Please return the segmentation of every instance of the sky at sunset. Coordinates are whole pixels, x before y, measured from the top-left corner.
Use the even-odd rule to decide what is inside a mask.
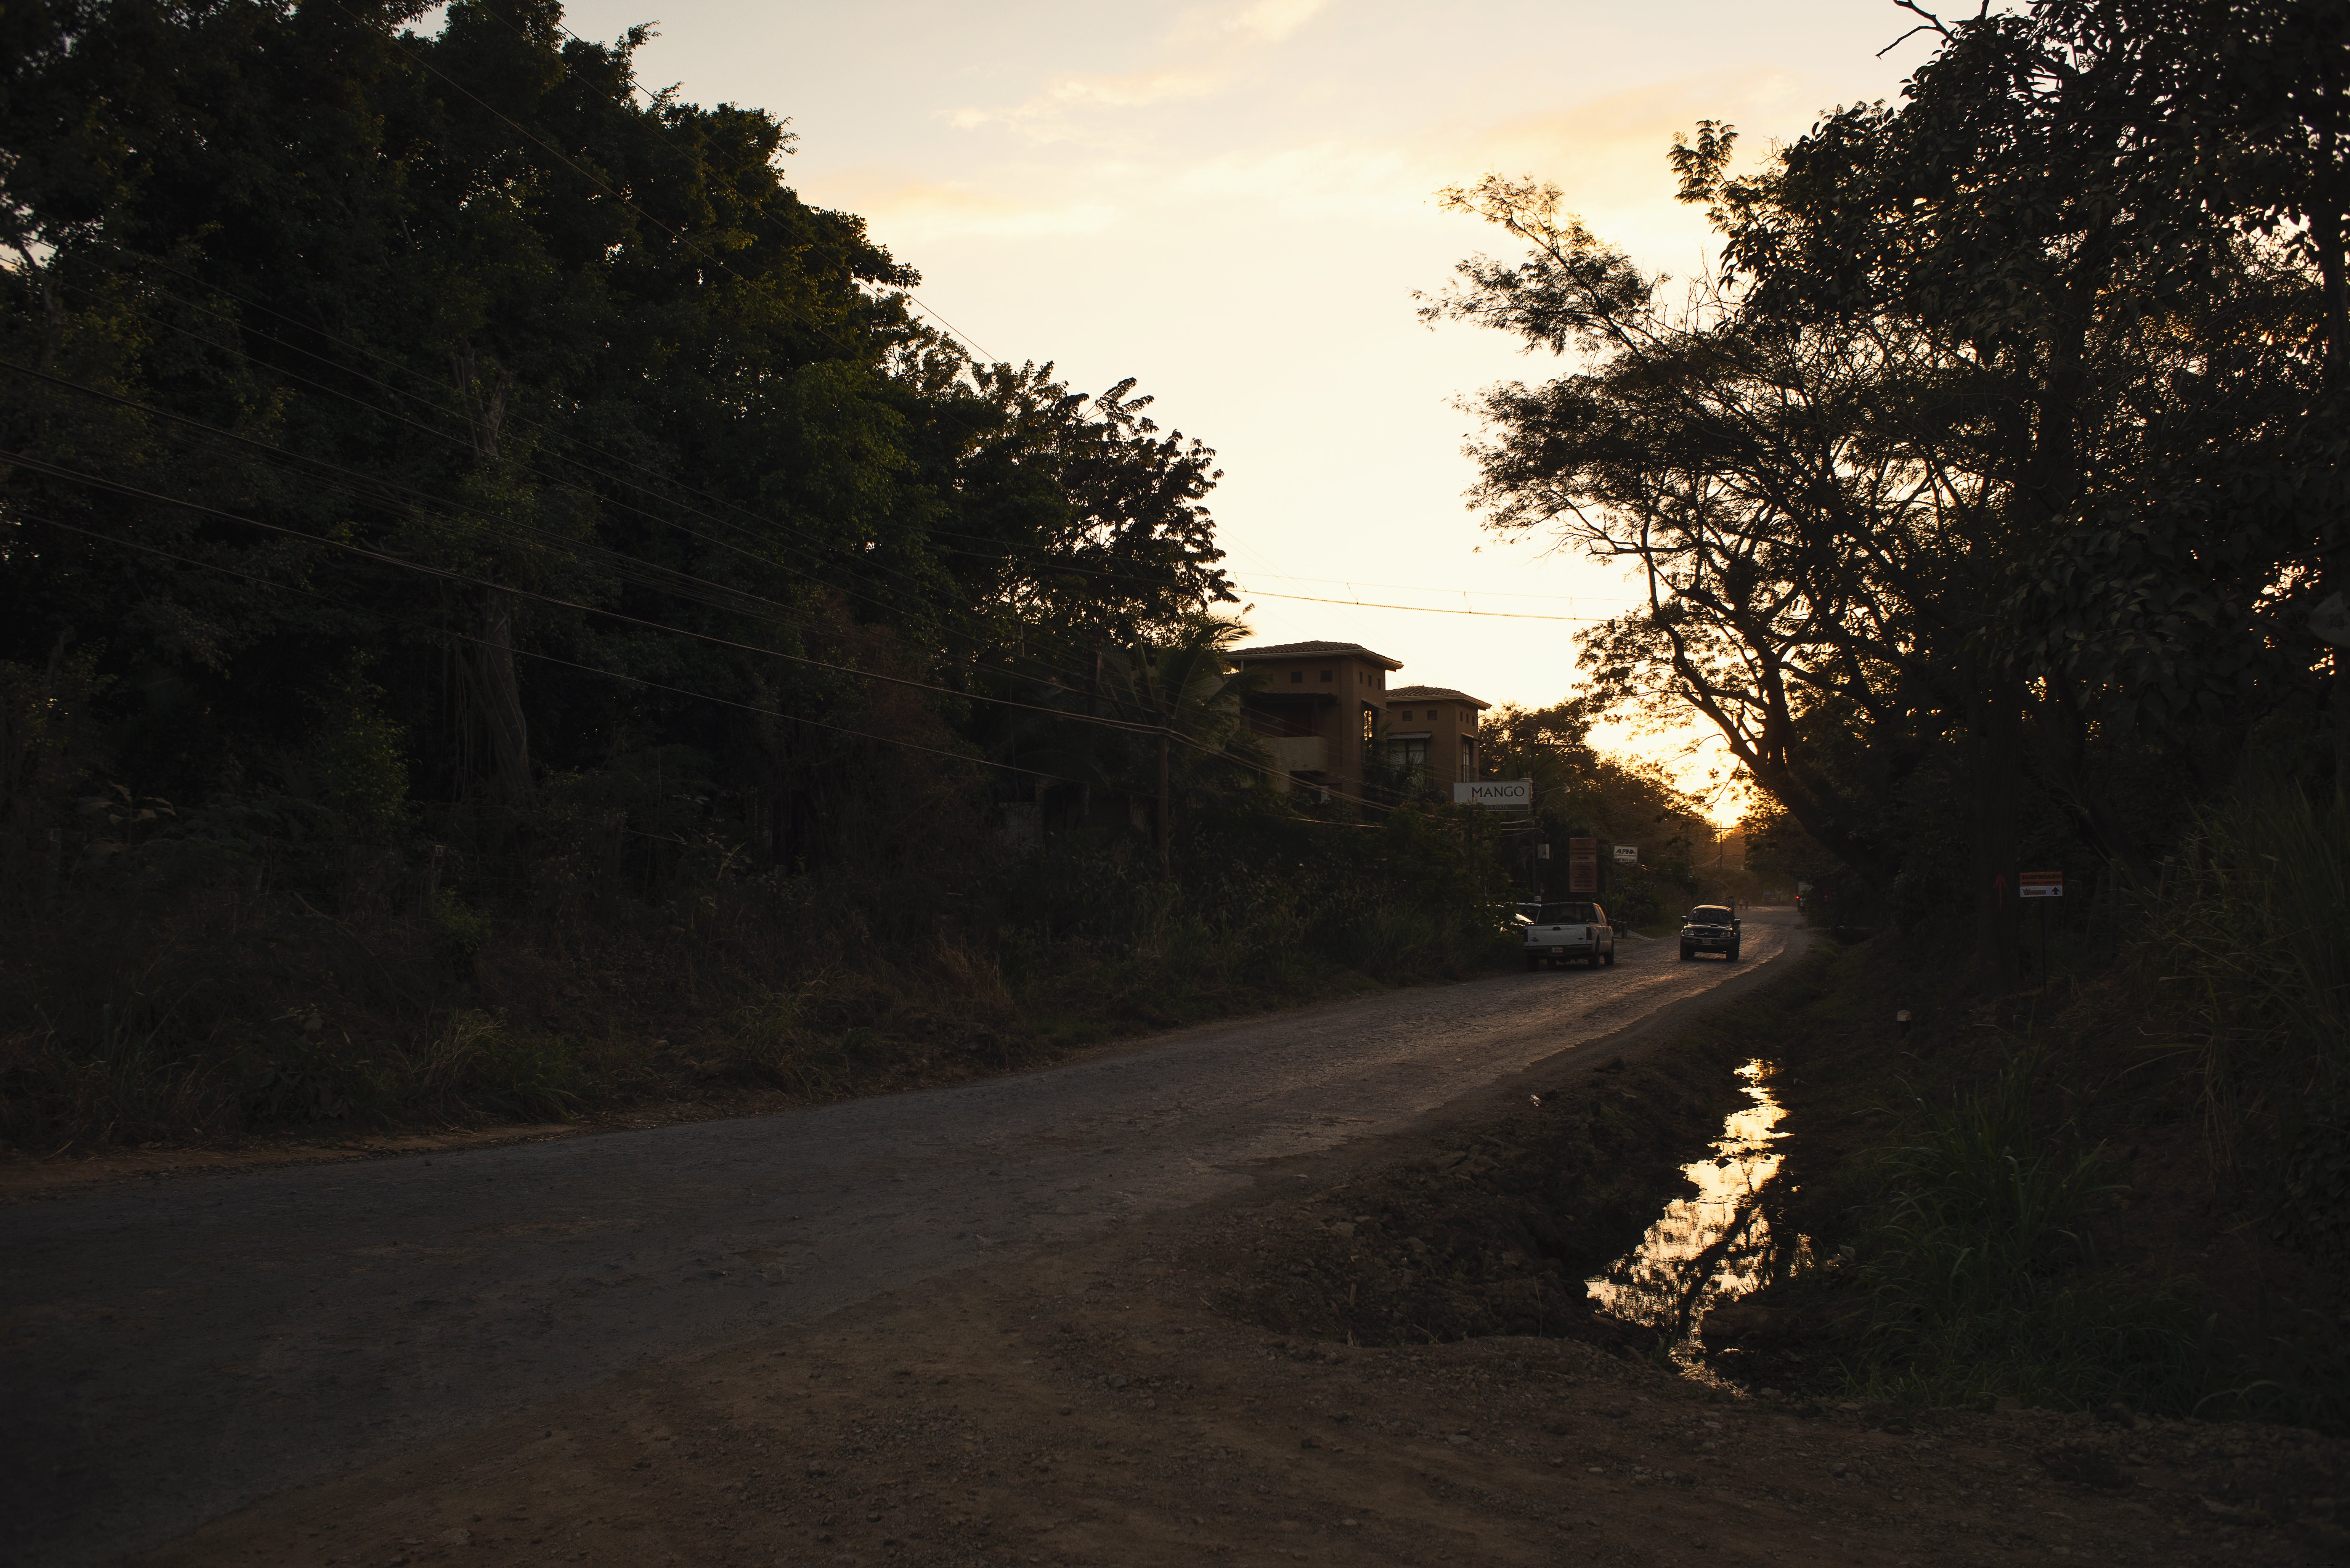
[[[698,102],[753,104],[790,118],[801,141],[785,172],[807,200],[864,214],[878,240],[924,275],[918,297],[988,358],[1051,360],[1075,387],[1097,390],[1132,375],[1162,424],[1205,439],[1225,472],[1211,506],[1260,640],[1357,640],[1405,662],[1395,680],[1455,687],[1492,702],[1551,703],[1575,682],[1573,618],[1611,614],[1633,590],[1607,566],[1485,534],[1461,498],[1473,472],[1461,448],[1474,421],[1453,400],[1495,380],[1556,374],[1494,334],[1416,320],[1414,292],[1440,290],[1462,255],[1513,253],[1507,235],[1440,209],[1435,192],[1490,171],[1551,180],[1598,236],[1679,277],[1700,272],[1707,239],[1700,213],[1674,202],[1666,149],[1701,117],[1733,121],[1749,156],[1803,133],[1822,109],[1893,95],[1928,50],[1919,38],[1877,57],[1917,19],[1885,0],[1824,0],[1780,5],[1417,4],[1398,0],[1247,0],[1185,8],[1015,0],[981,7],[907,0],[824,7],[702,0],[587,0],[567,14],[579,34],[610,40],[631,23],[658,20],[638,76]],[[1684,736],[1619,741],[1668,756]],[[1706,762],[1673,764],[1697,784]]]

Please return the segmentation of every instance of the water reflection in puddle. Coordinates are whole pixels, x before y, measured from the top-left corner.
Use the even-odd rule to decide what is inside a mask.
[[[1675,1359],[1688,1368],[1695,1366],[1697,1330],[1709,1308],[1749,1294],[1805,1258],[1808,1240],[1797,1235],[1783,1245],[1775,1243],[1760,1199],[1778,1172],[1782,1158],[1772,1149],[1783,1112],[1769,1091],[1766,1064],[1755,1060],[1738,1070],[1750,1103],[1729,1116],[1709,1155],[1682,1168],[1697,1194],[1670,1203],[1633,1251],[1586,1282],[1596,1303],[1611,1316],[1659,1329],[1673,1345]]]

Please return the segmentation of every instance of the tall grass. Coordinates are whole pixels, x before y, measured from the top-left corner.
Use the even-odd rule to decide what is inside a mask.
[[[1111,836],[1059,837],[1029,850],[974,840],[919,867],[795,875],[714,846],[677,856],[660,878],[612,876],[608,849],[545,844],[530,860],[496,865],[432,846],[335,846],[326,854],[255,842],[192,873],[174,837],[74,870],[54,891],[0,907],[0,1141],[34,1150],[234,1135],[270,1127],[378,1128],[432,1123],[554,1119],[587,1111],[760,1088],[816,1097],[1000,1070],[1096,1040],[1365,987],[1471,974],[1508,957],[1475,828],[1402,813],[1377,830],[1248,814],[1188,823],[1170,877],[1144,842]]]
[[[2339,800],[2321,806],[2296,786],[2263,788],[2207,815],[2143,903],[2147,926],[2137,953],[2170,1005],[2181,1010],[2220,1136],[2311,1092],[2336,1093],[2350,1055],[2350,813]]]
[[[2205,814],[2154,884],[2129,889],[2121,958],[2138,987],[2118,981],[2101,992],[2126,1015],[2045,1025],[1971,1085],[1955,1060],[1940,1069],[1955,1086],[1911,1097],[1899,1136],[1865,1156],[1866,1199],[1850,1261],[1828,1284],[1859,1304],[1853,1380],[1871,1392],[1930,1403],[1968,1403],[1996,1396],[2075,1408],[2117,1399],[2146,1411],[2284,1419],[2339,1430],[2350,1426],[2350,1352],[2342,1347],[2336,1298],[2350,1270],[2350,809],[2279,783],[2252,788]],[[2200,1118],[2217,1192],[2268,1219],[2269,1236],[2318,1265],[2317,1299],[2220,1303],[2251,1293],[2180,1281],[2123,1255],[2125,1191],[2116,1167],[2072,1118],[2075,1107],[2114,1117],[2120,1101],[2157,1127]]]
[[[1883,1197],[1857,1247],[1852,1272],[1866,1298],[1862,1385],[1873,1392],[1929,1404],[1968,1404],[2000,1395],[2073,1408],[2117,1398],[2137,1408],[2186,1414],[2205,1400],[2215,1387],[2207,1313],[2185,1288],[2137,1279],[2101,1252],[2099,1232],[2108,1231],[2122,1188],[2113,1180],[2103,1150],[2037,1114],[2047,1056],[2035,1050],[2017,1054],[1991,1083],[1938,1106],[1918,1105],[1902,1139],[1875,1153],[1870,1174]]]
[[[2171,1026],[2171,1040],[2199,1085],[2210,1138],[2219,1165],[2276,1172],[2279,1221],[2323,1262],[2350,1266],[2350,807],[2340,795],[2322,803],[2293,784],[2257,786],[2205,816],[2158,885],[2141,895],[2142,935],[2132,954]]]

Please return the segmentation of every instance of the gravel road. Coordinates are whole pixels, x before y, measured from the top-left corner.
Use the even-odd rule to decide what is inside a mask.
[[[408,1158],[208,1177],[0,1208],[6,1420],[0,1424],[0,1542],[11,1563],[99,1563],[170,1538],[244,1502],[585,1388],[620,1372],[815,1316],[1001,1252],[1097,1231],[1133,1215],[1211,1198],[1253,1179],[1253,1165],[1390,1130],[1554,1055],[1693,1005],[1788,953],[1801,934],[1780,911],[1750,917],[1743,963],[1679,962],[1674,943],[1626,941],[1612,969],[1513,974],[1186,1031],[1044,1072],[794,1113]]]

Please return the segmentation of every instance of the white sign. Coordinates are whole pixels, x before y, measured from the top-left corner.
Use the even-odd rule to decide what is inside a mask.
[[[1638,846],[1618,844],[1613,847],[1613,858],[1617,864],[1637,866],[1638,859]]]
[[[2024,898],[2063,898],[2064,894],[2064,879],[2062,872],[2020,872],[2018,879],[2018,897]]]
[[[1453,786],[1453,799],[1456,804],[1467,804],[1504,811],[1531,811],[1533,788],[1531,779],[1515,780],[1492,780],[1455,783]]]

